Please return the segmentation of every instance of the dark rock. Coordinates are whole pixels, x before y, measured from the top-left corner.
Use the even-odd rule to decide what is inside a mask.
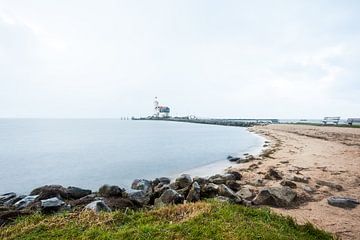
[[[3,203],[4,206],[8,206],[8,207],[12,206],[17,202],[26,197],[26,195],[22,195],[18,196],[14,197],[16,198],[12,198]]]
[[[297,195],[295,191],[293,191],[290,187],[286,186],[282,186],[284,187],[271,187],[262,189],[255,198],[252,202],[256,205],[267,205],[279,207],[289,207],[293,202]]]
[[[289,161],[287,160],[283,160],[279,162],[283,164],[289,163]]]
[[[242,163],[246,163],[250,161],[250,159],[246,158],[240,158],[240,159],[236,161],[236,163],[241,164]]]
[[[264,178],[266,179],[273,180],[281,180],[282,178],[281,172],[280,174],[277,170],[273,169],[275,168],[270,168]]]
[[[336,183],[325,181],[321,180],[317,180],[316,182],[318,185],[325,186],[335,189],[339,191],[342,191],[343,189],[344,188],[340,185]]]
[[[227,173],[232,175],[236,178],[233,180],[241,180],[242,178],[242,177],[241,173],[240,173],[236,171],[228,171]]]
[[[204,186],[201,190],[201,196],[202,196],[206,198],[212,198],[218,195],[219,191],[219,186],[213,183],[209,183],[205,185]]]
[[[145,192],[146,193],[151,192],[152,190],[152,185],[151,181],[144,179],[135,179],[132,183],[131,188],[135,190],[141,190]]]
[[[2,204],[11,199],[16,197],[17,196],[16,193],[12,192],[8,193],[6,193],[2,195],[0,195],[0,204]]]
[[[41,201],[41,209],[43,213],[51,213],[56,212],[62,208],[64,205],[65,207],[65,202],[64,202],[58,198],[57,197],[53,197],[53,198],[42,200]]]
[[[36,198],[37,200],[38,195],[30,195],[32,196],[27,196],[24,198],[15,203],[14,206],[15,207],[20,210],[21,209],[22,209],[28,206],[35,201]]]
[[[241,186],[237,181],[233,180],[228,180],[230,181],[227,181],[225,185],[229,187],[231,190],[236,191],[240,190]]]
[[[188,187],[192,184],[192,179],[190,175],[188,174],[182,174],[180,177],[176,178],[175,182],[175,186],[176,184],[177,189],[180,189]]]
[[[292,181],[305,183],[309,183],[309,181],[310,177],[303,176],[301,175],[292,175],[290,178]]]
[[[233,174],[228,173],[226,174],[222,174],[224,175],[218,174],[214,175],[209,178],[209,182],[217,184],[224,184],[228,181],[231,180],[236,180],[237,176],[236,176]]]
[[[113,185],[114,186],[104,185],[99,188],[99,192],[100,196],[107,197],[122,197],[125,190],[120,188],[120,187]]]
[[[241,159],[238,157],[232,157],[227,159],[231,162],[236,162]]]
[[[171,180],[170,178],[164,177],[159,177],[161,178],[157,178],[152,181],[152,186],[154,187],[161,183],[164,184],[170,184]]]
[[[88,204],[94,201],[98,200],[102,200],[102,198],[98,197],[97,198],[95,194],[92,194],[88,195],[79,199],[69,201],[69,204],[73,207],[78,208],[82,208],[84,207]]]
[[[91,194],[93,192],[90,190],[84,189],[76,187],[71,186],[67,188],[67,192],[70,199],[79,199],[86,196]]]
[[[170,189],[169,184],[167,184],[159,183],[155,188],[154,186],[153,195],[156,198],[160,197],[163,192],[168,189]]]
[[[199,187],[203,187],[205,184],[209,183],[209,179],[208,178],[198,177],[194,177],[193,181],[195,182],[195,181],[201,186]]]
[[[188,203],[189,202],[195,202],[200,200],[200,195],[201,189],[199,184],[195,181],[192,185],[186,199]]]
[[[170,204],[178,204],[183,203],[184,199],[184,197],[173,189],[169,189],[165,191],[164,192],[159,198],[155,199],[155,206],[158,207]]]
[[[98,201],[94,201],[85,206],[85,209],[88,209],[93,211],[97,213],[103,211],[108,212],[112,211],[111,210],[106,204],[103,200],[96,200]]]
[[[233,191],[228,187],[224,184],[220,184],[222,185],[219,185],[219,195],[222,196],[229,197],[227,198],[233,199],[237,198],[237,197],[234,192],[235,191]]]
[[[342,208],[355,208],[358,204],[359,206],[359,201],[355,199],[346,197],[333,197],[335,196],[328,198],[327,201],[330,205]]]
[[[65,188],[60,185],[46,185],[35,189],[31,191],[30,195],[38,195],[37,201],[50,198],[55,197],[62,199],[69,199],[69,195],[66,188]]]
[[[128,195],[129,199],[135,202],[141,206],[147,205],[150,201],[150,194],[148,194],[142,190],[133,190],[130,192],[128,192]]]
[[[131,209],[135,209],[136,207],[134,203],[130,200],[125,198],[111,197],[113,198],[108,198],[104,200],[107,206],[111,209],[116,210],[120,210],[128,208]]]
[[[293,182],[288,180],[284,180],[279,183],[283,186],[287,186],[291,188],[296,188],[297,187],[296,183]]]

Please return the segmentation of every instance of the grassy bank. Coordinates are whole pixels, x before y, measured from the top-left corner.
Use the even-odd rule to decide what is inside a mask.
[[[91,212],[69,213],[47,216],[37,214],[19,219],[12,225],[0,229],[0,239],[332,239],[331,235],[315,228],[309,224],[303,226],[295,224],[293,220],[271,213],[268,209],[260,208],[259,209],[211,201],[165,207],[160,209],[147,211],[138,211],[116,212],[96,214]]]

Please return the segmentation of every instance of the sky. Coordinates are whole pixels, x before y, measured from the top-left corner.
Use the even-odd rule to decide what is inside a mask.
[[[125,1],[113,0],[0,0],[0,118],[114,118],[128,116],[145,116],[153,114],[153,97],[158,96],[160,104],[170,106],[172,116],[194,115],[200,117],[258,118],[321,118],[327,116],[360,117],[360,1],[340,0],[264,1],[216,0],[131,0]]]

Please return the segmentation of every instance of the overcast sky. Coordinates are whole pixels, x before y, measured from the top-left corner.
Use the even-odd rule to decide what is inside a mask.
[[[206,117],[273,118],[321,118],[325,116],[360,117],[360,1],[319,1],[315,0],[289,1],[252,1],[170,0],[157,1],[59,0],[0,0],[0,117],[115,117],[149,115],[153,113],[153,97],[158,96],[160,103],[170,107],[173,115],[193,115]]]

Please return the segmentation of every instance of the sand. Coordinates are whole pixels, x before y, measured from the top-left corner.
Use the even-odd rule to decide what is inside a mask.
[[[259,160],[255,160],[248,163],[238,164],[234,167],[242,172],[244,181],[253,182],[254,179],[263,179],[266,172],[272,166],[282,174],[284,179],[289,178],[294,175],[310,177],[309,183],[296,182],[300,204],[291,209],[272,208],[275,212],[293,217],[300,223],[310,222],[320,228],[333,233],[343,239],[360,239],[360,206],[353,209],[345,209],[332,206],[327,203],[327,198],[331,196],[345,196],[360,199],[360,128],[351,128],[320,126],[296,125],[280,125],[257,126],[249,129],[267,138],[270,143],[269,149],[275,152]],[[342,186],[344,190],[339,190],[325,186],[321,186],[316,183],[317,180],[325,180]],[[280,180],[265,180],[264,185],[269,186],[279,185]],[[310,192],[303,189],[309,187],[315,191]]]

